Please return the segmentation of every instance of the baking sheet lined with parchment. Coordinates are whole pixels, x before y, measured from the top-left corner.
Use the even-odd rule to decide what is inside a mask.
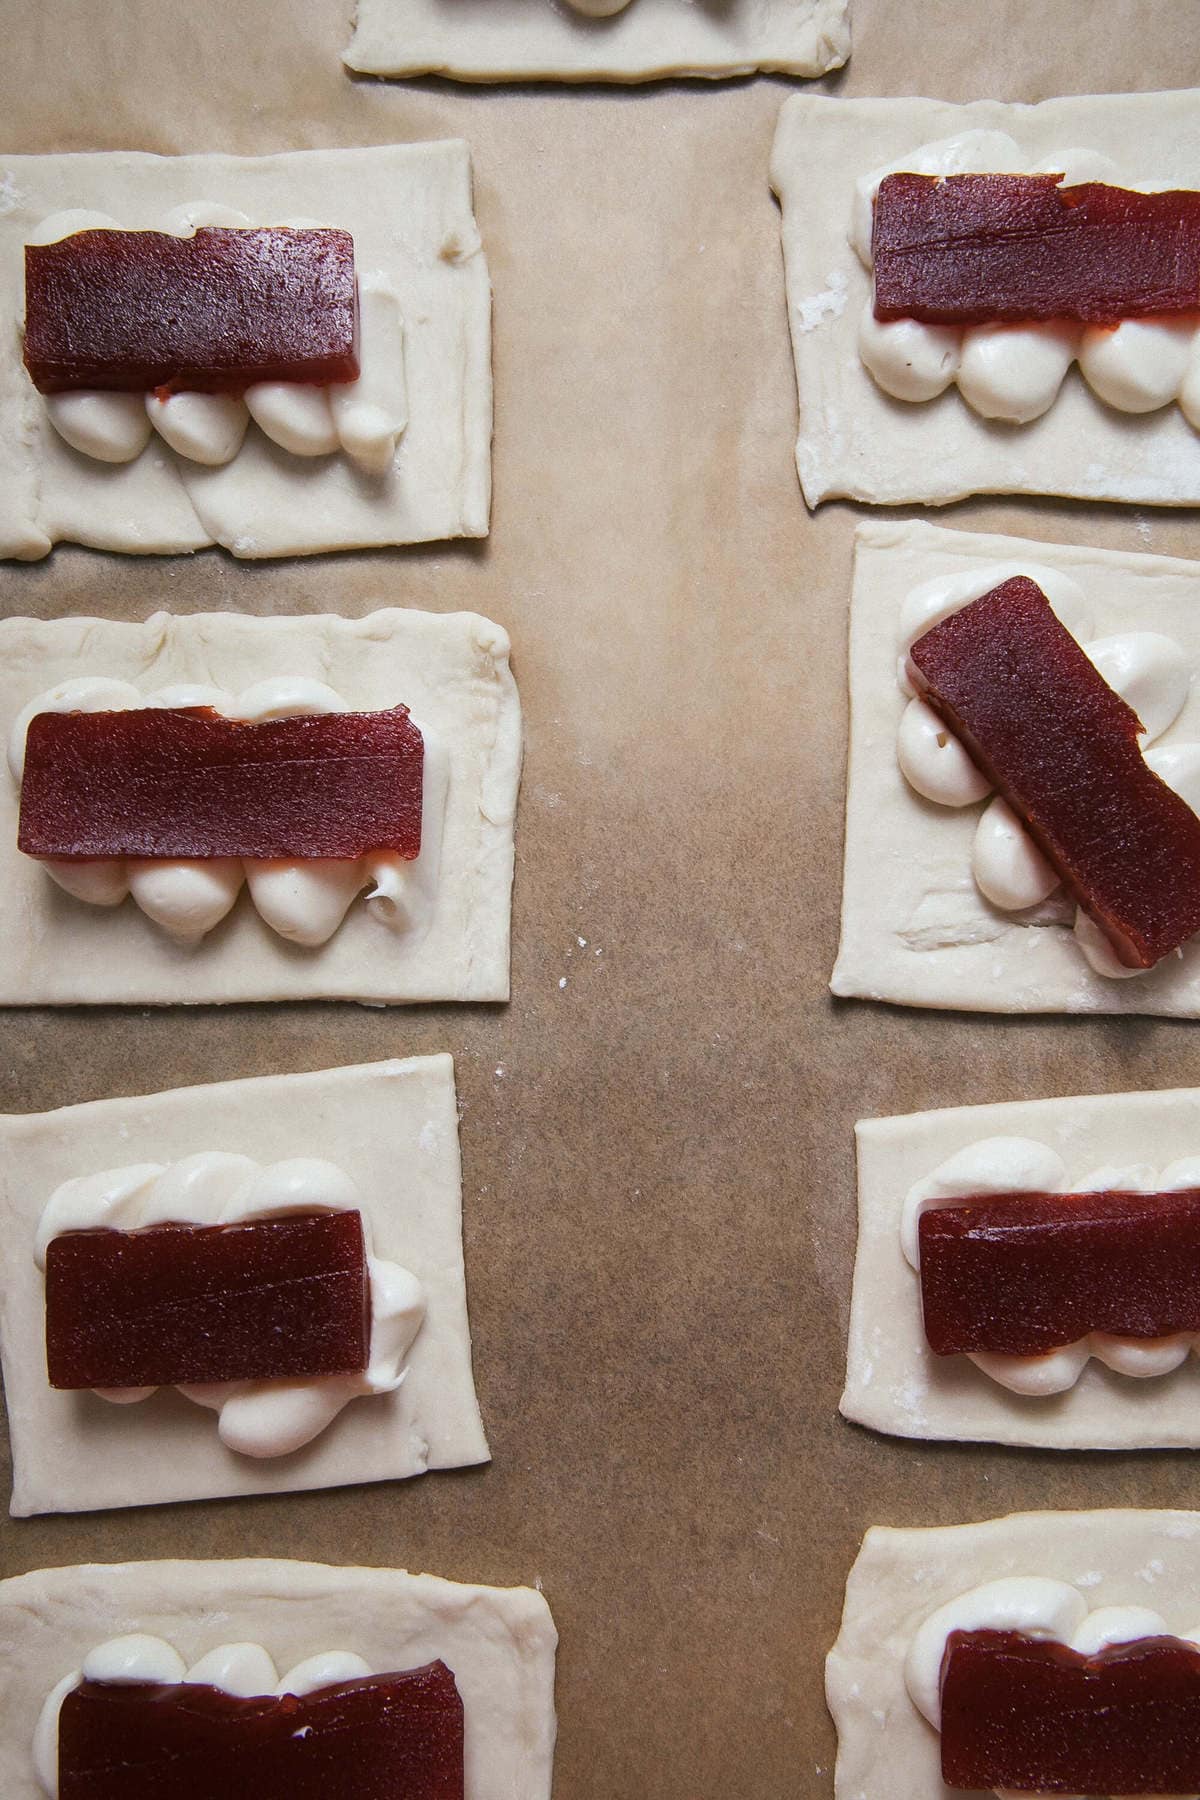
[[[403,1565],[461,1579],[543,1585],[561,1632],[556,1800],[785,1800],[831,1793],[834,1742],[820,1686],[848,1568],[867,1524],[941,1524],[1041,1506],[1192,1505],[1197,1471],[1192,1454],[1084,1455],[888,1442],[837,1419],[854,1242],[853,1125],[856,1116],[1023,1097],[1200,1082],[1200,1038],[1186,1022],[967,1018],[831,1001],[826,986],[836,947],[844,777],[846,616],[855,508],[803,509],[793,463],[795,400],[768,155],[785,80],[670,85],[639,92],[475,89],[348,79],[338,59],[350,32],[349,0],[260,0],[198,9],[174,0],[47,0],[36,10],[1,0],[0,129],[3,150],[257,151],[464,135],[475,153],[476,207],[496,290],[493,536],[484,543],[237,567],[220,552],[142,562],[60,547],[43,565],[0,567],[2,612],[143,619],[156,609],[363,613],[383,604],[484,612],[510,631],[527,724],[509,1006],[367,1010],[331,1005],[5,1014],[0,1109],[33,1110],[125,1092],[450,1049],[462,1104],[466,1253],[478,1389],[495,1462],[397,1486],[0,1524],[3,1573],[86,1560],[253,1554]],[[1200,81],[1200,11],[1183,0],[1112,0],[1101,12],[1062,0],[935,0],[912,9],[856,0],[854,58],[824,91],[1022,99]],[[939,512],[938,523],[1200,557],[1196,516],[1059,503],[978,501]]]

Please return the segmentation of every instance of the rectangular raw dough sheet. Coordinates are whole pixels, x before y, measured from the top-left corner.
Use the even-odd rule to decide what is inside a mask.
[[[166,157],[129,152],[2,157],[0,170],[0,557],[38,558],[60,539],[129,553],[172,553],[220,543],[239,557],[254,558],[487,535],[492,413],[489,277],[472,211],[470,156],[465,142],[445,142],[241,157],[214,154]],[[261,225],[299,216],[352,232],[360,276],[380,269],[391,279],[404,319],[409,421],[387,476],[367,476],[345,455],[297,458],[272,443],[252,423],[238,455],[225,467],[207,468],[178,457],[155,433],[134,463],[109,466],[77,453],[57,435],[21,361],[24,284],[23,249],[28,233],[43,217],[66,208],[106,211],[128,229],[155,229],[171,207],[200,199],[231,205]]]
[[[297,1075],[259,1078],[81,1104],[42,1114],[0,1116],[0,1223],[6,1251],[0,1274],[0,1339],[13,1457],[12,1515],[90,1510],[220,1496],[286,1492],[394,1479],[489,1460],[473,1386],[462,1248],[460,1159],[452,1059],[439,1054]],[[428,1312],[407,1359],[409,1374],[393,1394],[354,1399],[314,1442],[285,1458],[247,1458],[227,1450],[217,1435],[216,1415],[167,1389],[136,1405],[115,1406],[90,1394],[55,1391],[46,1378],[44,1282],[32,1251],[37,1223],[51,1195],[63,1181],[141,1162],[169,1163],[212,1150],[245,1154],[264,1164],[299,1156],[334,1161],[360,1186],[370,1217],[375,1253],[415,1272],[426,1289]]]
[[[189,1664],[223,1643],[260,1642],[283,1673],[305,1658],[336,1647],[362,1656],[378,1674],[414,1668],[440,1658],[452,1670],[464,1702],[465,1800],[550,1800],[556,1724],[553,1693],[556,1634],[547,1602],[530,1587],[505,1589],[455,1582],[405,1571],[268,1559],[165,1561],[45,1569],[0,1582],[0,1789],[7,1800],[45,1800],[32,1767],[32,1738],[42,1703],[58,1681],[79,1667],[88,1650],[114,1636],[143,1632],[167,1639]]]
[[[1173,1632],[1192,1631],[1200,1619],[1200,1512],[1118,1509],[1105,1511],[1023,1513],[975,1524],[923,1529],[871,1528],[849,1575],[840,1634],[826,1661],[826,1696],[838,1733],[835,1800],[951,1800],[952,1794],[940,1781],[940,1738],[912,1703],[903,1680],[903,1663],[914,1631],[941,1605],[976,1586],[1010,1575],[1041,1575],[1080,1586],[1090,1607],[1139,1605],[1159,1611]]]
[[[423,934],[394,933],[354,901],[334,937],[316,949],[296,947],[265,925],[244,890],[230,915],[196,946],[179,947],[129,901],[111,910],[67,897],[16,844],[19,790],[6,770],[0,770],[0,876],[8,902],[7,926],[0,936],[0,1003],[188,1003],[337,997],[376,1003],[435,1000],[502,1000],[508,998],[513,835],[521,756],[521,716],[504,630],[479,616],[386,609],[353,621],[330,615],[259,618],[231,614],[155,615],[141,625],[80,618],[0,621],[0,743],[6,743],[15,717],[27,702],[67,678],[96,673],[130,680],[147,692],[178,681],[212,683],[235,692],[270,675],[300,674],[332,685],[354,710],[384,709],[402,701],[448,752],[450,769],[440,870],[431,923]]]
[[[1065,924],[1026,925],[988,905],[974,884],[969,859],[980,806],[955,809],[931,804],[912,791],[897,765],[896,732],[907,701],[897,681],[900,609],[907,592],[926,580],[988,564],[1025,559],[1068,572],[1081,584],[1089,601],[1096,637],[1134,628],[1166,633],[1190,653],[1200,677],[1200,564],[1163,557],[952,531],[922,523],[868,521],[858,525],[850,619],[849,678],[851,710],[841,940],[830,988],[837,995],[976,1011],[1157,1014],[1179,1017],[1200,1017],[1200,938],[1143,976],[1111,980],[1094,973]],[[1188,702],[1162,742],[1200,741],[1200,679],[1194,678]]]
[[[632,83],[679,75],[730,77],[762,70],[816,77],[844,64],[850,53],[849,0],[635,0],[619,15],[596,19],[577,14],[566,0],[358,0],[355,32],[343,59],[352,70],[383,75],[442,74],[470,83],[522,79]]]
[[[1174,1373],[1151,1380],[1123,1378],[1092,1358],[1071,1390],[1040,1400],[1012,1394],[963,1357],[937,1357],[929,1350],[922,1326],[919,1276],[904,1258],[900,1240],[901,1209],[908,1190],[954,1153],[993,1135],[1027,1137],[1056,1149],[1067,1165],[1067,1186],[1080,1183],[1100,1166],[1147,1164],[1160,1170],[1177,1158],[1200,1155],[1200,1088],[979,1105],[860,1122],[856,1125],[859,1223],[842,1414],[856,1422],[903,1437],[1033,1445],[1061,1449],[1200,1448],[1200,1364],[1193,1355]]]
[[[1200,504],[1200,437],[1175,405],[1141,416],[1122,414],[1100,402],[1073,367],[1050,410],[1028,426],[988,422],[972,411],[953,386],[932,402],[912,404],[894,400],[879,388],[858,357],[858,322],[871,294],[871,278],[849,241],[855,185],[860,176],[929,142],[975,129],[1003,130],[1029,151],[1030,163],[1071,147],[1088,147],[1111,156],[1130,182],[1152,179],[1200,189],[1200,90],[1161,93],[1067,97],[1029,105],[982,100],[964,106],[924,98],[843,100],[801,95],[784,102],[774,146],[770,179],[782,203],[784,258],[800,413],[796,458],[804,496],[810,508],[835,495],[876,503],[943,504],[974,493],[1023,493],[1180,506]]]

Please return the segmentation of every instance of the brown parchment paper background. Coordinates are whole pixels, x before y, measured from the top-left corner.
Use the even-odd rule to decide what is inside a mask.
[[[1070,1455],[917,1445],[876,1438],[837,1419],[854,1234],[852,1124],[856,1116],[943,1104],[1200,1082],[1197,1027],[1143,1020],[1001,1021],[832,1003],[828,995],[840,881],[846,609],[855,508],[805,514],[792,461],[795,401],[768,156],[784,80],[570,92],[351,81],[340,68],[350,0],[0,0],[0,143],[4,149],[267,150],[464,134],[475,151],[477,209],[496,287],[494,532],[487,544],[238,567],[220,553],[145,562],[61,547],[44,565],[0,567],[3,611],[144,618],[153,608],[363,612],[379,604],[480,609],[510,628],[527,721],[510,1007],[363,1011],[351,1006],[12,1013],[0,1019],[0,1107],[17,1111],[191,1082],[446,1048],[455,1054],[462,1109],[468,1273],[479,1391],[496,1461],[489,1470],[335,1493],[2,1524],[4,1572],[89,1559],[274,1554],[403,1565],[483,1582],[542,1582],[560,1627],[558,1800],[771,1800],[831,1793],[833,1737],[821,1696],[821,1657],[835,1634],[846,1570],[869,1523],[948,1523],[1026,1507],[1196,1503],[1200,1465],[1190,1454]],[[1021,98],[1200,82],[1200,6],[1193,0],[855,0],[855,55],[830,92]],[[1200,557],[1200,519],[1057,503],[984,502],[943,510],[941,522]]]

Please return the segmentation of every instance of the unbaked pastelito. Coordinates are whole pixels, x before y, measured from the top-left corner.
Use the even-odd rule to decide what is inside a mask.
[[[1158,1615],[1168,1633],[1193,1633],[1200,1621],[1200,1514],[1190,1511],[1123,1510],[1026,1513],[978,1523],[927,1529],[872,1528],[848,1577],[841,1630],[826,1663],[826,1695],[838,1734],[836,1800],[933,1800],[949,1793],[940,1780],[940,1734],[916,1706],[905,1680],[905,1661],[919,1628],[944,1605],[984,1585],[1013,1578],[1044,1578],[1077,1589],[1077,1613],[1112,1607],[1145,1609]]]
[[[0,1287],[0,1338],[14,1466],[13,1514],[77,1511],[227,1495],[292,1491],[390,1479],[485,1461],[489,1455],[473,1388],[461,1236],[461,1178],[452,1062],[443,1054],[318,1072],[221,1083],[0,1118],[0,1205],[8,1247]],[[225,1447],[214,1412],[167,1389],[134,1404],[113,1404],[93,1394],[53,1390],[46,1371],[44,1281],[35,1254],[39,1223],[50,1199],[66,1183],[154,1164],[184,1174],[215,1154],[268,1166],[304,1157],[335,1165],[357,1187],[374,1252],[410,1272],[421,1288],[424,1316],[403,1360],[407,1372],[392,1391],[354,1398],[304,1447],[284,1456],[246,1455]]]
[[[359,0],[355,30],[344,60],[353,70],[380,75],[439,74],[470,82],[516,80],[640,82],[670,76],[731,77],[765,70],[812,77],[842,66],[851,51],[848,0],[678,0],[518,0]]]
[[[811,507],[834,495],[880,504],[943,504],[977,492],[1040,494],[1150,504],[1193,505],[1200,501],[1200,434],[1174,403],[1142,414],[1123,413],[1102,401],[1072,367],[1051,406],[1030,424],[1006,424],[978,416],[953,385],[932,400],[913,403],[894,399],[877,385],[858,352],[860,322],[871,292],[871,276],[853,245],[858,182],[884,167],[906,168],[928,150],[936,167],[961,168],[1006,158],[1004,167],[1057,168],[1060,163],[1118,185],[1200,187],[1200,96],[1185,89],[1171,93],[1067,97],[1030,105],[981,100],[964,106],[923,98],[843,100],[801,95],[784,102],[772,156],[771,179],[783,207],[783,241],[800,413],[797,461],[804,497]],[[968,134],[980,155],[937,149]]]
[[[278,1559],[84,1565],[36,1571],[0,1583],[0,1703],[5,1725],[0,1745],[0,1777],[7,1800],[45,1800],[34,1766],[35,1735],[46,1698],[101,1644],[135,1633],[165,1640],[189,1667],[225,1645],[259,1645],[281,1673],[310,1658],[334,1651],[360,1658],[377,1674],[441,1660],[452,1670],[464,1704],[464,1800],[549,1800],[556,1724],[553,1693],[556,1634],[546,1600],[531,1588],[489,1588],[396,1569],[330,1566]]]
[[[1059,891],[1022,910],[1004,910],[984,897],[972,872],[977,836],[987,803],[985,782],[976,804],[935,805],[912,787],[900,768],[899,733],[911,698],[900,683],[905,650],[901,619],[910,596],[934,583],[993,583],[1021,571],[1070,598],[1070,627],[1087,645],[1142,632],[1168,639],[1180,674],[1177,709],[1148,752],[1149,758],[1194,768],[1200,735],[1200,627],[1196,610],[1200,565],[1163,557],[952,531],[926,524],[868,521],[858,527],[850,628],[851,719],[841,942],[831,984],[834,994],[917,1005],[997,1012],[1144,1013],[1200,1017],[1200,951],[1195,940],[1148,972],[1103,974],[1091,963],[1076,928],[1076,910]]]
[[[427,773],[440,768],[441,780],[426,789],[420,904],[396,917],[364,890],[326,941],[306,946],[269,927],[245,889],[222,922],[194,943],[179,943],[132,901],[100,906],[61,892],[38,861],[17,850],[19,784],[9,769],[0,781],[0,866],[14,907],[0,950],[0,1000],[9,1003],[189,1003],[324,997],[382,1003],[437,999],[507,999],[514,819],[521,758],[520,704],[508,664],[508,637],[498,626],[473,614],[386,609],[355,620],[329,615],[260,618],[224,613],[173,617],[159,612],[141,625],[86,619],[0,621],[0,731],[9,743],[22,710],[63,683],[89,678],[125,682],[147,696],[195,683],[234,695],[276,678],[299,678],[333,691],[350,711],[407,705],[430,741]]]
[[[0,163],[5,204],[0,219],[0,301],[5,347],[0,363],[0,556],[37,559],[61,539],[126,553],[174,553],[220,543],[239,557],[257,558],[487,534],[492,416],[489,277],[472,211],[470,156],[464,142],[446,142],[236,158],[217,154],[169,157],[123,152],[6,157]],[[156,431],[133,461],[112,464],[80,452],[62,439],[22,362],[25,245],[51,214],[101,215],[127,230],[186,230],[188,215],[230,208],[255,226],[302,220],[351,232],[361,290],[378,281],[394,295],[401,330],[392,353],[407,397],[407,419],[387,469],[372,474],[339,449],[324,455],[293,455],[252,423],[232,460],[215,467],[178,455]]]
[[[842,1414],[853,1421],[903,1437],[1026,1444],[1059,1449],[1132,1449],[1200,1447],[1200,1364],[1184,1346],[1176,1367],[1141,1379],[1092,1355],[1083,1360],[1075,1379],[1057,1369],[1045,1393],[1010,1391],[1003,1358],[987,1356],[979,1367],[967,1355],[935,1356],[923,1331],[920,1276],[909,1257],[915,1202],[925,1192],[989,1193],[1054,1184],[1051,1191],[1154,1190],[1166,1181],[1193,1183],[1184,1165],[1200,1156],[1200,1089],[1182,1089],[969,1106],[859,1122],[856,1127],[859,1223]],[[1026,1386],[1037,1387],[1031,1365],[1018,1373]],[[1119,1365],[1124,1359],[1106,1344],[1101,1351]]]

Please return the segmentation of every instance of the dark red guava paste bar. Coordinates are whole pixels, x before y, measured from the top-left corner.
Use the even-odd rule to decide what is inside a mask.
[[[1076,1194],[1025,1193],[974,1199],[924,1212],[919,1223],[921,1293],[926,1338],[936,1355],[988,1352],[1036,1356],[1077,1341],[1093,1330],[1147,1340],[1200,1329],[1200,1190],[1156,1193],[1112,1192]]]
[[[371,851],[390,850],[409,860],[420,852],[424,750],[422,735],[403,705],[379,712],[312,715],[255,723],[225,719],[209,709],[136,708],[127,711],[36,715],[29,726],[17,845],[24,853],[41,858],[149,857],[356,858]]]
[[[47,1367],[51,1386],[60,1389],[118,1388],[334,1375],[362,1371],[367,1366],[370,1342],[370,1294],[361,1214],[350,1211],[219,1226],[164,1225],[133,1231],[106,1229],[67,1232],[50,1240],[45,1275]]]
[[[1017,575],[941,622],[914,643],[908,657],[915,685],[1009,802],[1077,902],[1109,937],[1119,959],[1128,966],[1148,969],[1200,930],[1200,818],[1146,765],[1138,745],[1138,716],[1110,687],[1058,619],[1041,591],[1030,578]]]
[[[1200,1791],[1200,1650],[1170,1637],[1146,1638],[1087,1657],[1054,1642],[1032,1640],[1010,1631],[951,1632],[940,1672],[942,1781],[956,1789],[1104,1795],[1175,1795]]]
[[[266,1800],[464,1800],[463,1705],[452,1673],[440,1660],[414,1670],[339,1683],[304,1696],[238,1698],[206,1685],[123,1685],[84,1681],[63,1700],[59,1724],[59,1800]]]
[[[1180,191],[1144,194],[1099,183],[1062,186],[1062,176],[980,174],[939,177],[900,172],[883,178],[875,201],[873,237],[876,318],[886,321],[906,317],[941,326],[1062,319],[1111,326],[1128,317],[1200,312],[1200,192]]]
[[[80,389],[146,392],[157,389],[239,393],[259,382],[342,383],[358,379],[358,303],[353,240],[347,232],[327,229],[233,229],[206,227],[185,238],[154,231],[85,230],[52,244],[26,247],[25,365],[37,389],[47,394]]]

